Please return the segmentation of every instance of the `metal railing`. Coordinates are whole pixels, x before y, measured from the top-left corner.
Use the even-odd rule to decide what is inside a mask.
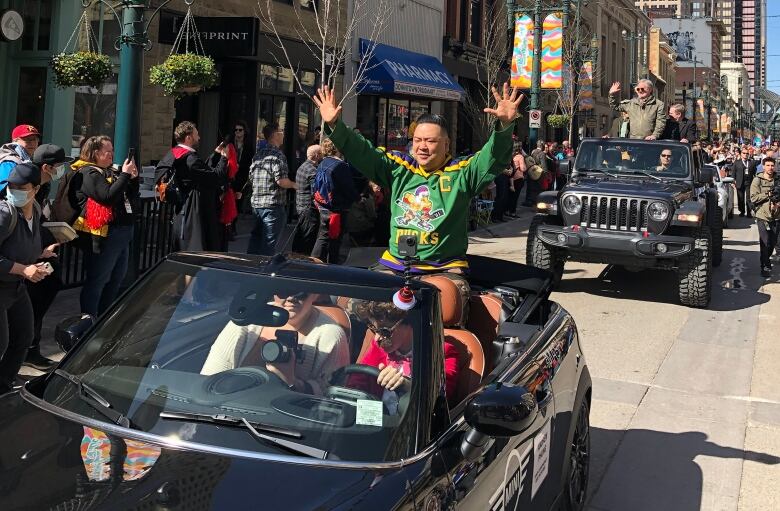
[[[174,214],[172,205],[159,202],[153,197],[145,197],[140,200],[140,213],[135,215],[134,235],[130,251],[130,260],[125,283],[133,281],[172,251],[173,242],[172,221]],[[62,246],[59,251],[59,257],[62,268],[62,279],[65,288],[71,288],[80,286],[84,283],[85,271],[84,255],[77,243],[69,243]]]

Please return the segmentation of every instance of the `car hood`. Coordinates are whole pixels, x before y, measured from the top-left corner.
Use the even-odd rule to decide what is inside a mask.
[[[689,183],[685,181],[664,181],[636,179],[630,178],[607,179],[597,178],[593,179],[587,178],[568,184],[565,190],[586,194],[622,195],[664,199],[672,199],[678,201],[684,200],[686,196],[693,194]]]
[[[138,506],[177,509],[385,509],[390,502],[401,502],[405,498],[407,483],[403,468],[367,470],[225,456],[184,449],[178,449],[108,434],[101,430],[73,422],[28,403],[17,392],[0,397],[0,438],[6,439],[0,445],[0,492],[4,509],[45,509],[58,508],[79,509],[134,509]]]

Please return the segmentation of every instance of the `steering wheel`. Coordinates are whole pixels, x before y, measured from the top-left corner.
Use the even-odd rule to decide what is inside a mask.
[[[350,364],[339,369],[333,372],[330,381],[330,385],[325,392],[326,396],[334,399],[345,400],[356,402],[359,399],[373,399],[377,398],[370,393],[359,389],[350,388],[345,386],[347,374],[362,374],[372,379],[372,381],[376,381],[380,373],[377,367],[359,364]],[[333,383],[339,383],[338,385]]]

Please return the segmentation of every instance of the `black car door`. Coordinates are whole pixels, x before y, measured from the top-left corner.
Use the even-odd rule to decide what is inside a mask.
[[[449,476],[450,501],[458,510],[485,509],[493,511],[521,509],[550,509],[561,490],[562,462],[569,422],[555,424],[555,393],[560,387],[556,381],[565,379],[558,370],[564,356],[568,329],[567,314],[554,315],[534,343],[521,356],[504,360],[492,374],[494,380],[523,386],[536,396],[539,409],[533,423],[521,434],[508,438],[496,438],[484,454],[474,459],[466,459],[460,449],[464,434],[470,429],[463,417],[464,403],[454,410],[454,425],[440,438],[440,454]]]

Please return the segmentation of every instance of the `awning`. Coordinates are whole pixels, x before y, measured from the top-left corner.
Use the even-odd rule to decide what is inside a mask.
[[[357,86],[358,93],[377,94],[401,94],[446,100],[459,101],[465,93],[461,86],[457,83],[439,60],[434,57],[417,53],[386,45],[377,43],[368,65],[368,69],[364,78]],[[365,39],[360,39],[361,57],[373,42]]]

